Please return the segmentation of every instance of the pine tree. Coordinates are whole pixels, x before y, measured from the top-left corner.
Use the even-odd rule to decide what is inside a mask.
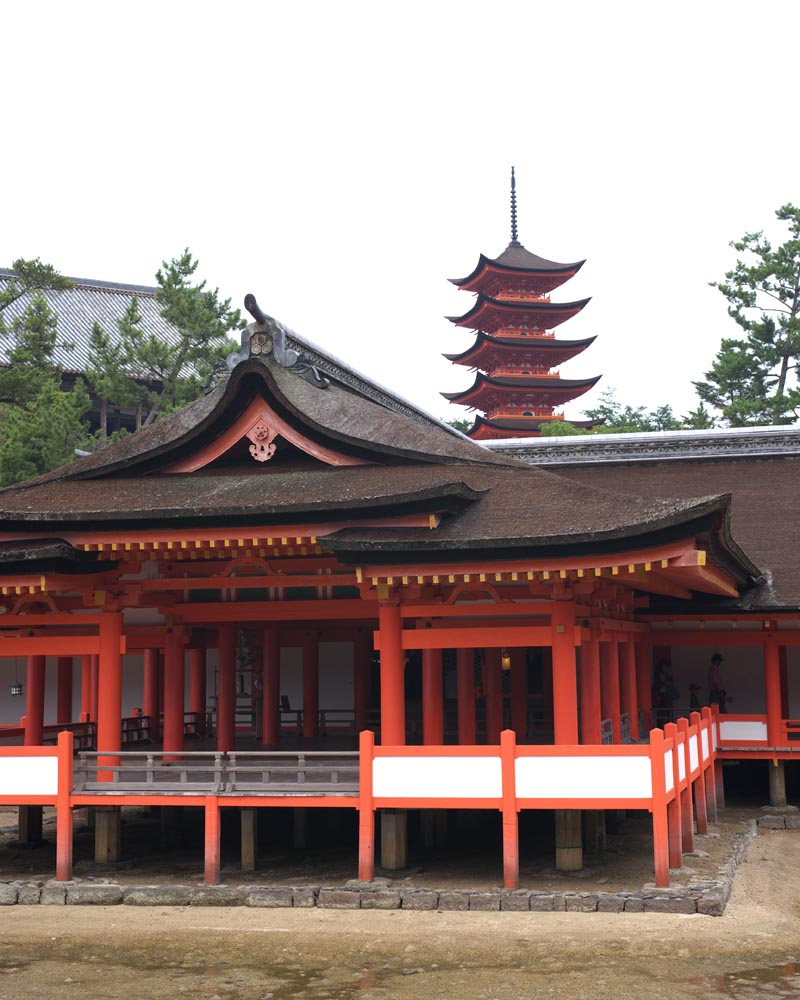
[[[695,386],[701,399],[721,412],[723,419],[732,426],[792,423],[800,413],[800,390],[797,383],[797,368],[800,351],[800,208],[788,203],[776,211],[777,219],[788,224],[789,238],[775,249],[762,232],[750,233],[730,245],[744,256],[725,277],[726,281],[710,283],[726,297],[729,314],[744,331],[744,338],[725,338],[711,368]]]

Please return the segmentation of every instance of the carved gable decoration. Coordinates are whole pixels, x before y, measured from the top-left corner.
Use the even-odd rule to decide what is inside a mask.
[[[278,440],[282,439],[315,459],[332,466],[350,466],[372,464],[366,460],[347,455],[313,441],[289,424],[276,413],[265,399],[258,397],[250,402],[245,411],[235,422],[214,440],[198,451],[163,470],[168,473],[193,472],[210,464],[222,456],[244,439],[250,440],[248,451],[256,462],[265,463],[275,456]]]

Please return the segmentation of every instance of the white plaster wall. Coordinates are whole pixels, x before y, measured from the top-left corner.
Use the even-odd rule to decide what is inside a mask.
[[[58,760],[56,756],[49,757],[8,757],[0,758],[0,795],[44,795],[53,796],[57,795]]]
[[[611,798],[635,798],[650,799],[652,795],[652,778],[650,758],[629,756],[617,758],[598,756],[565,757],[521,757],[516,760],[516,793],[518,798],[527,798],[593,800]]]
[[[373,773],[373,793],[375,797],[452,799],[500,798],[502,794],[502,774],[500,757],[379,757],[374,760]]]

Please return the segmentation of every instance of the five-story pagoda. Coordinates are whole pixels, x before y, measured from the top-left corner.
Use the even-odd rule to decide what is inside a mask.
[[[448,317],[455,325],[476,331],[473,345],[463,353],[444,355],[455,364],[465,365],[477,372],[473,385],[464,391],[442,394],[451,401],[480,411],[467,434],[475,440],[540,436],[543,423],[564,419],[555,410],[591,389],[600,378],[562,379],[556,367],[585,350],[595,339],[557,340],[553,330],[580,312],[590,299],[561,303],[551,303],[550,293],[576,274],[584,262],[557,263],[530,253],[517,239],[515,175],[511,172],[511,243],[495,260],[481,254],[475,270],[463,279],[450,279],[458,288],[476,293],[475,305],[461,317]],[[571,421],[575,426],[591,428],[593,421]]]

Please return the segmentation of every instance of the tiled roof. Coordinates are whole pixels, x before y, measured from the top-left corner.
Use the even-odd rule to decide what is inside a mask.
[[[177,331],[160,316],[161,307],[155,300],[156,287],[116,283],[91,279],[71,278],[74,288],[64,290],[47,290],[43,292],[50,306],[58,316],[58,331],[60,340],[74,343],[74,351],[58,350],[55,361],[66,371],[79,373],[85,371],[90,363],[90,335],[94,321],[98,322],[113,340],[117,335],[117,324],[133,297],[137,298],[142,319],[140,327],[146,335],[158,337],[168,342],[177,343]],[[31,298],[27,294],[4,309],[4,316],[9,320],[23,314]],[[14,275],[7,269],[0,268],[0,288]],[[7,343],[0,339],[0,363],[7,363]]]

